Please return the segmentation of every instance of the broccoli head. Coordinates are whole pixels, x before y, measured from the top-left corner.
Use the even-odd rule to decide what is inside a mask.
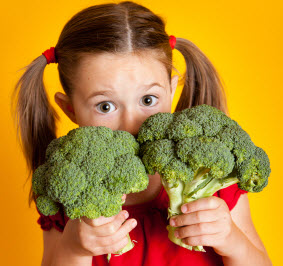
[[[267,185],[269,176],[271,171],[268,156],[261,148],[255,146],[250,137],[238,124],[238,123],[227,116],[221,111],[216,108],[204,104],[174,113],[158,113],[149,117],[141,126],[137,139],[141,146],[140,151],[140,155],[148,173],[153,175],[156,171],[160,174],[162,183],[169,197],[169,204],[168,213],[169,217],[176,215],[181,214],[181,205],[188,202],[204,197],[212,196],[216,192],[221,189],[237,183],[239,188],[251,192],[259,192]],[[170,240],[179,245],[189,249],[204,251],[203,247],[192,247],[185,244],[174,236],[174,228],[168,225],[169,236]]]
[[[45,163],[39,166],[33,174],[32,183],[33,190],[36,195],[36,205],[39,211],[46,216],[51,215],[55,215],[61,206],[66,214],[70,219],[80,218],[84,216],[91,219],[99,218],[100,216],[109,217],[117,215],[122,208],[122,195],[141,191],[147,188],[148,182],[148,177],[144,166],[141,160],[138,156],[139,152],[139,145],[134,136],[125,131],[113,131],[109,128],[103,127],[93,127],[82,127],[72,130],[66,135],[51,141],[46,150],[46,158]],[[133,247],[133,243],[129,241],[128,246],[116,253],[121,254],[129,250]]]

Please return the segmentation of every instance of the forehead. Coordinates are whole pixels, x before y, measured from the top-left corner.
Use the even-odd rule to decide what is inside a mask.
[[[84,88],[91,83],[107,85],[114,84],[118,87],[127,85],[130,86],[147,84],[151,82],[158,82],[165,86],[168,81],[168,75],[165,66],[160,62],[151,54],[145,53],[137,55],[135,54],[119,54],[104,53],[97,55],[84,55],[81,59],[78,67],[76,71],[76,88]]]

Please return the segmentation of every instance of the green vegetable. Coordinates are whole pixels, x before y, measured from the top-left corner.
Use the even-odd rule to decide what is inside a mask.
[[[37,168],[33,175],[32,184],[33,190],[37,196],[36,204],[39,211],[46,216],[56,214],[59,210],[60,203],[63,207],[64,211],[68,217],[72,219],[79,218],[84,216],[91,219],[97,218],[101,216],[108,217],[114,216],[120,212],[122,208],[122,195],[141,191],[147,188],[148,182],[148,176],[140,158],[137,156],[139,152],[139,145],[133,135],[124,131],[114,131],[105,127],[81,127],[70,131],[67,135],[53,140],[48,146],[46,153],[46,159],[45,163]],[[133,247],[132,241],[129,241],[127,246],[115,254],[123,254]]]
[[[271,171],[268,156],[261,148],[255,146],[246,132],[239,126],[237,122],[231,119],[218,109],[207,105],[201,105],[172,114],[168,113],[158,113],[147,118],[139,130],[138,141],[141,144],[140,155],[148,173],[152,175],[158,172],[161,177],[162,183],[169,197],[170,203],[168,210],[169,217],[181,214],[181,206],[186,203],[205,197],[211,196],[219,190],[237,183],[239,188],[251,192],[259,192],[267,185],[269,176]],[[180,246],[190,249],[204,251],[203,246],[193,247],[185,244],[174,236],[174,228],[168,225],[169,239]]]

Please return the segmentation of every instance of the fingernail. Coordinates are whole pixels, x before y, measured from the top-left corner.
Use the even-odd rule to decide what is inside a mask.
[[[181,207],[181,211],[184,213],[188,211],[186,210],[188,210],[186,205],[184,205]]]
[[[133,223],[131,224],[133,229],[137,224],[137,221],[135,220],[131,222]]]
[[[179,234],[178,231],[175,231],[174,233],[176,238],[179,238]]]
[[[124,215],[124,216],[126,220],[129,216],[129,213],[126,211],[125,210]]]
[[[175,219],[171,219],[170,222],[171,226],[175,226],[176,224],[176,223]]]

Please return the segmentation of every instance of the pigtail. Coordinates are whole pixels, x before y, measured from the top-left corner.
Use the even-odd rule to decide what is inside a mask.
[[[43,81],[43,75],[46,64],[47,66],[47,61],[44,55],[41,55],[30,64],[22,69],[26,70],[15,86],[12,99],[14,104],[13,112],[17,130],[17,135],[26,160],[29,172],[29,176],[33,173],[36,168],[44,162],[46,149],[48,145],[56,136],[56,129],[55,120],[59,118],[55,111],[50,105]],[[29,205],[35,199],[34,195],[31,188],[29,198]]]
[[[224,89],[217,72],[213,65],[205,55],[201,52],[199,48],[190,41],[182,38],[177,38],[175,48],[181,52],[184,57],[186,64],[186,71],[184,75],[181,80],[184,85],[183,90],[176,108],[176,111],[180,111],[186,108],[189,108],[197,105],[204,104],[210,105],[215,107],[228,114],[226,99]]]

